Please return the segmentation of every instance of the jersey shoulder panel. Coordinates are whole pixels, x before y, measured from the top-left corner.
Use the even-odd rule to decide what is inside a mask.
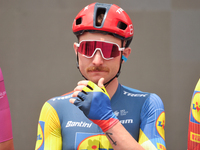
[[[153,93],[152,92],[146,100],[144,104],[142,109],[145,110],[141,112],[141,117],[145,117],[145,116],[149,115],[149,116],[153,114],[155,111],[160,110],[164,111],[164,105],[160,97],[157,95]],[[149,111],[144,111],[147,110]]]
[[[123,88],[132,92],[137,93],[143,93],[150,94],[148,92],[144,92],[137,89],[131,88],[124,85],[122,85]]]
[[[141,91],[136,89],[135,89],[122,85],[121,88],[122,92],[123,90],[123,95],[128,97],[141,100],[145,100],[149,97],[150,93]]]
[[[73,92],[72,90],[71,92],[69,92],[65,94],[58,96],[52,98],[47,101],[49,103],[54,107],[55,106],[57,106],[55,105],[61,103],[59,101],[65,100],[69,100],[72,96]]]
[[[144,148],[159,149],[166,149],[165,142],[165,129],[164,131],[165,123],[165,115],[164,106],[162,101],[158,95],[151,93],[148,98],[144,103],[141,113],[141,124],[140,129],[139,142]]]
[[[70,103],[69,100],[72,96],[73,92],[74,91],[67,93],[60,96],[55,97],[50,99],[50,100],[47,101],[55,110],[57,113],[61,123],[64,120],[62,120],[64,116],[63,115],[63,114],[68,113],[71,108],[71,107],[75,107],[77,106],[72,106],[74,105]]]
[[[41,111],[38,124],[37,139],[35,150],[52,150],[54,149],[61,150],[62,146],[62,142],[61,131],[60,121],[57,113],[55,109],[54,109],[47,100],[43,106]]]

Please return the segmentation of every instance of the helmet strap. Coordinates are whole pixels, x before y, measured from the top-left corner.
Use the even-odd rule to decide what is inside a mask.
[[[105,87],[107,87],[110,82],[116,78],[118,78],[121,72],[121,68],[123,60],[122,58],[123,52],[121,52],[121,56],[119,69],[117,73],[114,77],[104,84]],[[121,49],[123,47],[124,41],[125,40],[121,40]]]
[[[77,67],[79,71],[83,78],[85,78],[85,80],[89,80],[81,73],[79,66],[79,62],[78,53],[77,51],[77,64],[76,62],[77,66]]]
[[[109,83],[115,79],[116,78],[118,78],[121,72],[122,60],[123,62],[122,57],[122,53],[121,51],[121,56],[119,69],[117,73],[114,77],[104,84],[105,87],[107,87]]]

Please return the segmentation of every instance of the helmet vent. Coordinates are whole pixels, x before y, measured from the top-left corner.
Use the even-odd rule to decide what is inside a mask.
[[[78,25],[82,23],[82,18],[78,18],[76,21],[76,25]]]
[[[125,30],[127,28],[127,24],[123,23],[124,22],[119,21],[117,27],[120,29]]]
[[[104,18],[106,10],[105,8],[98,8],[96,14],[96,22],[95,20],[96,23],[94,24],[98,27],[100,27],[104,21]]]

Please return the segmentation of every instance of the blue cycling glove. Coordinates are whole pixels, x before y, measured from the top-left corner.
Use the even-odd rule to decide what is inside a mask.
[[[103,132],[105,132],[119,122],[119,121],[113,112],[111,107],[110,98],[105,88],[105,87],[100,88],[94,83],[90,81],[89,81],[86,87],[83,88],[81,92],[80,91],[74,103],[80,110],[82,110],[86,117],[96,124],[101,128]]]

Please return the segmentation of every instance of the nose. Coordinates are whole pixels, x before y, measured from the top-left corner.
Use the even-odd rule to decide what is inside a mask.
[[[92,63],[97,66],[102,65],[104,60],[100,51],[101,50],[97,50],[94,55],[93,58],[93,59]]]

